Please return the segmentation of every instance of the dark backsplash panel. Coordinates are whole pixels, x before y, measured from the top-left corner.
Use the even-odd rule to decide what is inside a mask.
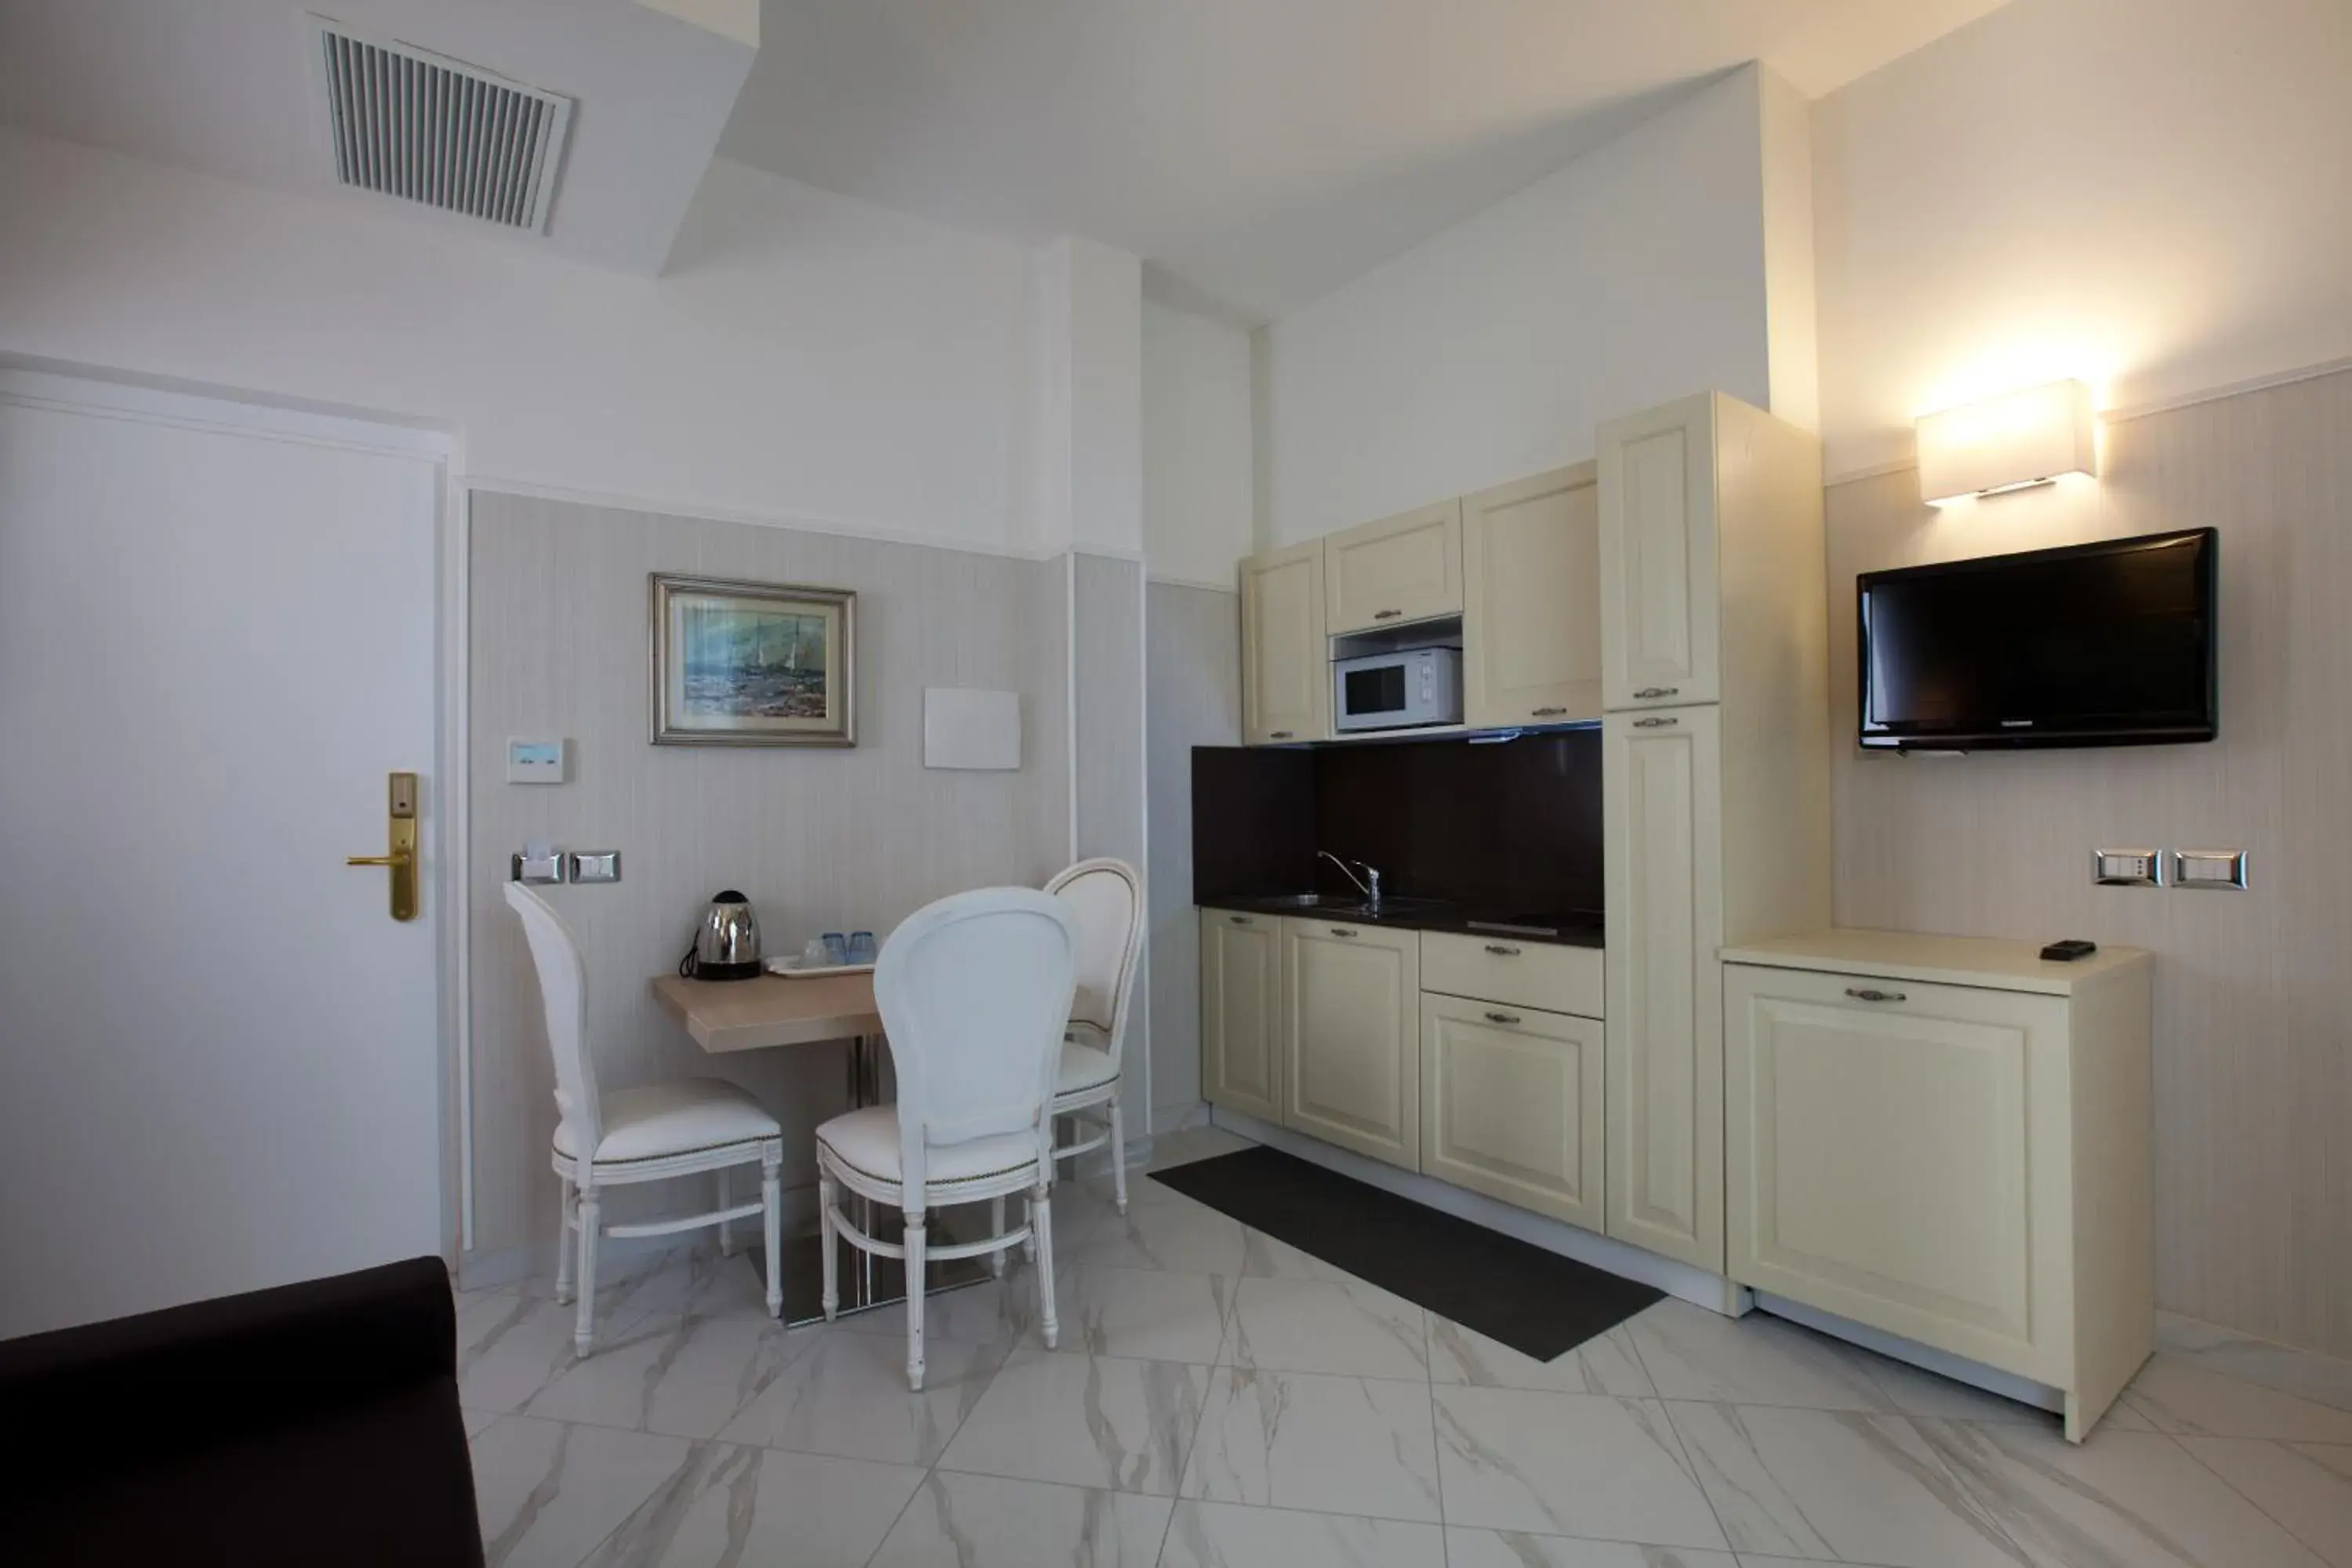
[[[1473,745],[1460,740],[1334,746],[1311,751],[1199,747],[1193,752],[1195,897],[1321,889],[1346,891],[1339,873],[1313,858],[1318,847],[1380,867],[1389,894],[1447,899],[1498,910],[1602,910],[1601,734],[1594,729],[1530,734],[1503,744]]]

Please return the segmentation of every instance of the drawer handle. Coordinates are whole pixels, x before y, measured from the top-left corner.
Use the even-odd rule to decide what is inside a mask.
[[[1486,1012],[1484,1016],[1487,1021],[1500,1025],[1516,1025],[1521,1022],[1520,1016],[1513,1014],[1491,1010]]]
[[[1654,729],[1675,726],[1680,721],[1676,717],[1646,717],[1633,721],[1633,728]]]
[[[1522,951],[1519,947],[1499,943],[1486,943],[1484,950],[1488,953],[1499,956],[1518,956]]]
[[[1372,618],[1376,620],[1385,620],[1400,617],[1403,613],[1401,609],[1381,609],[1373,613]]]
[[[1847,996],[1868,1003],[1899,1003],[1906,1000],[1906,994],[1899,992],[1889,992],[1869,987],[1849,987],[1844,991]]]
[[[1247,926],[1254,923],[1252,917],[1237,914],[1232,914],[1227,918],[1235,925]]]
[[[1333,937],[1352,939],[1358,935],[1358,931],[1353,929],[1334,926],[1328,929],[1330,933]]]
[[[1566,715],[1569,710],[1565,706],[1547,706],[1537,708],[1531,710],[1531,717],[1542,718]]]
[[[1679,687],[1648,687],[1637,690],[1633,694],[1636,700],[1654,700],[1678,694]]]
[[[1285,740],[1293,738],[1295,732],[1287,730],[1270,731],[1269,738],[1275,740]]]

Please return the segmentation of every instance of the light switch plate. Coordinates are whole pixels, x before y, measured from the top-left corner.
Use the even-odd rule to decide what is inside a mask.
[[[2183,849],[2172,851],[2172,884],[2179,889],[2242,890],[2247,887],[2247,857],[2245,851],[2230,849]]]
[[[2156,888],[2161,886],[2163,863],[2162,852],[2155,848],[2098,848],[2093,852],[2093,879],[2100,885]]]

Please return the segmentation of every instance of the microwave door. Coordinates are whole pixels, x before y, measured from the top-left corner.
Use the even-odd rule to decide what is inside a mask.
[[[1343,709],[1349,719],[1371,719],[1403,716],[1406,709],[1407,673],[1402,663],[1385,663],[1343,671]]]

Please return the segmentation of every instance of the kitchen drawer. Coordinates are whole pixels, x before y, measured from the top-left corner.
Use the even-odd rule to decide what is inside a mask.
[[[1556,945],[1505,935],[1422,932],[1421,982],[1423,990],[1594,1018],[1603,1017],[1602,952],[1597,949]]]

